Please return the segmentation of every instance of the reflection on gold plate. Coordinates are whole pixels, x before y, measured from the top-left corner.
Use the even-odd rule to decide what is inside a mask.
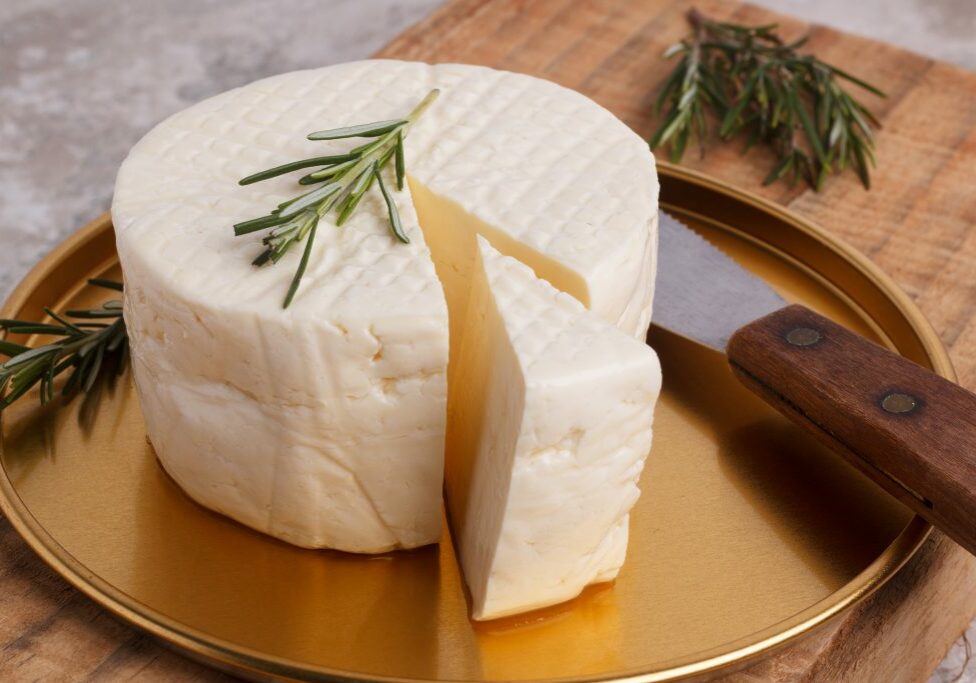
[[[32,547],[74,585],[123,618],[198,657],[244,674],[279,677],[422,680],[571,680],[635,678],[653,682],[738,664],[801,635],[865,596],[912,555],[929,527],[740,387],[719,356],[657,329],[649,339],[662,359],[666,384],[656,415],[655,443],[641,485],[644,492],[633,517],[629,558],[616,584],[592,587],[576,600],[554,608],[484,624],[472,624],[451,544],[373,557],[301,550],[262,536],[192,503],[162,471],[145,439],[137,398],[127,378],[100,404],[90,433],[79,427],[80,403],[40,410],[27,400],[3,414],[0,506]],[[916,308],[868,261],[784,210],[689,171],[661,164],[662,204],[772,284],[788,299],[804,303],[948,377],[953,375],[946,353]],[[119,276],[109,221],[105,216],[79,232],[38,265],[7,302],[4,317],[35,316],[43,304],[80,307],[105,296],[82,286],[87,276]]]

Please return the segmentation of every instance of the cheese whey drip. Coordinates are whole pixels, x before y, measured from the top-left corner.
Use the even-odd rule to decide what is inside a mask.
[[[457,277],[449,292],[465,292],[478,231],[627,333],[643,337],[649,321],[656,245],[657,182],[648,146],[604,109],[579,94],[536,78],[478,67],[374,60],[276,76],[219,95],[166,119],[135,146],[119,172],[112,212],[126,284],[125,315],[131,338],[134,373],[151,441],[163,466],[193,499],[261,531],[302,546],[370,553],[422,545],[439,540],[449,332],[448,310],[466,297],[446,299],[440,278]],[[345,151],[356,141],[311,142],[303,137],[312,131],[404,116],[430,89],[437,87],[442,95],[411,130],[405,145],[410,188],[394,194],[410,244],[397,243],[388,230],[385,205],[374,188],[342,229],[323,219],[300,291],[287,311],[280,305],[302,251],[296,248],[275,266],[256,268],[249,264],[260,250],[259,235],[235,238],[230,225],[260,215],[301,191],[295,174],[240,188],[236,180],[256,171],[293,160]]]
[[[654,351],[584,309],[577,301],[535,277],[523,264],[501,255],[480,237],[464,333],[453,378],[460,388],[452,394],[452,420],[448,427],[448,448],[457,460],[447,479],[448,504],[461,563],[472,598],[474,619],[490,619],[549,605],[575,597],[586,585],[615,578],[624,560],[627,547],[629,512],[639,496],[637,482],[650,447],[653,412],[661,384],[660,366]]]

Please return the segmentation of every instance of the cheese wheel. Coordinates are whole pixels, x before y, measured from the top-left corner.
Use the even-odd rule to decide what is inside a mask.
[[[445,296],[440,277],[457,277],[449,292],[465,292],[479,233],[624,331],[642,338],[649,322],[656,246],[657,182],[648,146],[604,109],[575,92],[535,78],[478,67],[372,60],[274,76],[213,97],[167,119],[137,143],[119,171],[112,211],[125,282],[125,318],[131,337],[134,374],[150,439],[163,466],[193,499],[254,528],[298,545],[369,553],[422,545],[439,540],[450,325],[458,326],[466,296]],[[301,289],[289,309],[280,306],[301,254],[295,248],[276,265],[257,268],[249,264],[261,249],[258,236],[233,237],[231,224],[259,216],[300,191],[295,174],[240,188],[237,179],[279,163],[348,150],[356,141],[307,141],[312,131],[404,116],[435,86],[441,96],[410,131],[406,144],[409,187],[394,195],[410,244],[392,239],[382,198],[371,190],[346,225],[336,228],[332,214],[321,222]]]

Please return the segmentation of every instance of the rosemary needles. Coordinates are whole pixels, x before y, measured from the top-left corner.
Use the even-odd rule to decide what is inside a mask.
[[[308,140],[333,140],[349,138],[364,138],[369,140],[345,153],[311,158],[288,163],[250,175],[239,181],[242,186],[296,171],[318,167],[297,180],[300,185],[319,186],[306,193],[280,204],[267,215],[233,225],[235,235],[240,236],[263,230],[269,230],[262,240],[264,249],[253,262],[256,266],[276,263],[295,245],[305,241],[303,254],[283,302],[284,309],[291,304],[306,270],[320,219],[333,209],[337,213],[336,225],[342,226],[353,213],[366,193],[376,183],[387,206],[391,233],[399,242],[408,243],[409,239],[404,231],[392,196],[382,177],[382,170],[392,161],[394,165],[397,191],[403,189],[405,174],[404,140],[410,127],[438,96],[439,91],[434,89],[405,118],[382,121],[310,133]]]
[[[103,378],[121,374],[126,369],[129,350],[125,325],[122,315],[122,301],[110,300],[97,309],[67,311],[62,315],[47,308],[43,309],[55,322],[49,323],[4,319],[0,319],[0,329],[15,334],[38,334],[55,337],[54,341],[32,348],[0,338],[0,355],[9,357],[0,366],[0,412],[8,407],[36,385],[40,383],[40,399],[43,405],[55,397],[55,378],[68,371],[68,377],[61,389],[61,395],[69,399],[80,392],[90,395],[101,387]],[[123,284],[109,280],[91,279],[88,284],[120,292]]]
[[[667,103],[668,113],[650,141],[652,147],[669,144],[672,162],[681,160],[690,137],[696,137],[704,155],[704,141],[707,135],[706,110],[714,113],[719,121],[718,135],[723,141],[745,133],[746,149],[759,142],[773,149],[778,160],[765,179],[767,185],[785,177],[794,183],[801,179],[818,192],[828,174],[852,167],[866,189],[870,187],[869,167],[875,163],[872,128],[881,125],[865,105],[846,92],[840,81],[846,81],[883,98],[881,90],[815,57],[798,53],[806,38],[785,44],[775,32],[777,25],[749,26],[711,21],[693,9],[686,15],[693,32],[665,52],[666,58],[679,57],[679,63],[664,83],[655,105],[659,113]]]

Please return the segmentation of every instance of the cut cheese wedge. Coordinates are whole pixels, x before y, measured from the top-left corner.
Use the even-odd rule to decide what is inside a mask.
[[[643,338],[649,323],[656,250],[657,178],[647,145],[607,111],[580,94],[542,80],[481,67],[370,60],[275,76],[213,97],[167,119],[135,145],[118,174],[112,212],[126,285],[125,316],[131,337],[134,374],[150,438],[162,465],[192,498],[243,523],[296,545],[366,552],[415,547],[440,539],[449,332],[458,333],[479,233],[628,334]],[[410,131],[406,144],[409,187],[394,195],[410,244],[400,244],[390,235],[385,205],[376,191],[370,191],[342,229],[322,220],[298,296],[286,311],[280,306],[301,254],[295,248],[277,265],[256,268],[249,264],[261,249],[258,236],[234,237],[230,225],[259,216],[300,191],[295,174],[240,188],[236,180],[256,171],[293,160],[344,151],[355,141],[306,141],[308,132],[404,116],[435,86],[442,95]]]
[[[455,373],[448,431],[448,451],[455,466],[448,469],[447,490],[449,511],[475,619],[490,619],[562,602],[578,595],[586,585],[615,578],[624,560],[627,545],[629,512],[639,496],[637,483],[651,445],[653,409],[661,386],[660,366],[654,351],[583,308],[578,302],[535,277],[526,266],[500,254],[480,238],[464,332]]]

